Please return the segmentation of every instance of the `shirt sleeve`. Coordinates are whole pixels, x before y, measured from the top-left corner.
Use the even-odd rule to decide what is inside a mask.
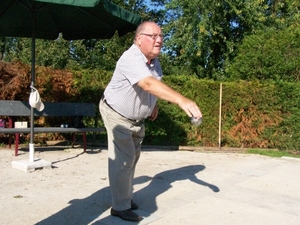
[[[122,59],[117,63],[119,63],[118,67],[121,74],[126,77],[132,86],[138,82],[144,78],[150,76],[152,76],[151,72],[146,64],[146,60],[141,54],[137,53],[135,53],[133,57],[131,54],[131,57],[124,55]]]

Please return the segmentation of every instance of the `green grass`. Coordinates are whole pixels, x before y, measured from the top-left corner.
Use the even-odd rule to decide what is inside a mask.
[[[291,153],[286,151],[282,151],[274,149],[273,150],[261,149],[248,149],[246,153],[252,154],[256,154],[268,156],[273,157],[279,157],[286,156],[291,157],[300,158],[300,155],[298,151],[298,155],[295,151],[295,153]]]

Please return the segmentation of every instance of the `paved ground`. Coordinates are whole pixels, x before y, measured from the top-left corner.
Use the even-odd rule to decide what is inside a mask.
[[[135,202],[141,207],[136,212],[145,218],[138,224],[162,225],[164,224],[211,225],[239,224],[244,225],[265,225],[300,224],[300,160],[292,158],[272,158],[263,156],[232,153],[204,153],[185,151],[143,151],[141,158],[138,165],[134,182]],[[110,197],[107,176],[107,149],[95,149],[82,155],[82,149],[51,149],[46,150],[36,149],[35,156],[52,162],[52,169],[39,169],[29,174],[12,168],[11,163],[15,159],[28,159],[28,152],[25,148],[17,158],[13,156],[13,150],[0,149],[0,174],[1,178],[0,209],[0,224],[44,225],[63,224],[77,225],[92,224],[102,225],[123,224],[134,224],[109,215]]]

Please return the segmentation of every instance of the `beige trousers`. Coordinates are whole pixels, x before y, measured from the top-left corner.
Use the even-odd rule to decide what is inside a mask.
[[[145,126],[143,122],[139,123],[134,123],[119,114],[112,109],[101,99],[99,106],[100,112],[107,132],[108,144],[108,163],[109,181],[112,198],[112,207],[114,210],[121,211],[126,210],[131,208],[131,201],[133,197],[133,181],[136,165],[140,156],[141,144],[145,135]]]

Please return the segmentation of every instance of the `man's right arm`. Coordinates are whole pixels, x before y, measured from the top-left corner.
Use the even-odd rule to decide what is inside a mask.
[[[177,104],[186,112],[189,117],[194,117],[198,118],[202,117],[202,114],[199,108],[195,102],[185,97],[181,94],[160,81],[151,76],[149,76],[144,78],[137,83],[139,87],[140,87],[147,92],[154,95],[159,98],[168,101],[172,103]]]

